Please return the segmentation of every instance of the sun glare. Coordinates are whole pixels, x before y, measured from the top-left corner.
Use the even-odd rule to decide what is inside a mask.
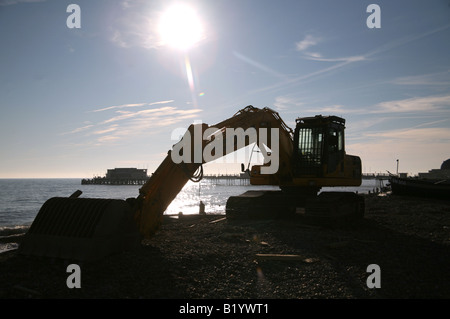
[[[162,43],[181,50],[186,50],[192,47],[202,39],[203,35],[203,27],[201,22],[195,11],[191,7],[180,4],[179,5],[175,5],[169,8],[162,14],[159,25],[159,33]]]

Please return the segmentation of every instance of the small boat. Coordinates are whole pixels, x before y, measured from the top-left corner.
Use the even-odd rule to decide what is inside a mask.
[[[425,197],[438,198],[450,200],[450,180],[446,179],[433,179],[411,178],[400,178],[400,177],[391,175],[389,179],[391,187],[392,193],[398,195],[404,195]]]

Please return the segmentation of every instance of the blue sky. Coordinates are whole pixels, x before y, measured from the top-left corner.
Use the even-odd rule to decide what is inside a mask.
[[[418,1],[345,0],[335,1],[201,0],[185,1],[196,13],[204,29],[201,41],[187,51],[178,50],[162,43],[157,31],[161,15],[177,1],[105,0],[0,0],[0,178],[27,177],[90,177],[104,174],[108,168],[123,167],[156,168],[176,141],[171,138],[174,130],[199,121],[212,125],[229,117],[247,105],[274,108],[291,128],[297,117],[321,114],[343,116],[346,120],[346,143],[347,153],[361,156],[364,172],[395,172],[398,158],[400,171],[415,174],[439,167],[450,154],[450,0]],[[368,28],[366,7],[374,2],[381,8],[381,28]],[[67,28],[66,21],[71,13],[65,11],[72,2],[81,7],[81,28]],[[238,172],[241,166],[237,162],[205,166],[205,174]],[[188,60],[191,72],[185,67]]]

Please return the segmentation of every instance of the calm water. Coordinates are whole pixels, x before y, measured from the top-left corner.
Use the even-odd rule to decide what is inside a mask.
[[[27,228],[33,221],[44,202],[52,197],[68,197],[76,190],[80,190],[84,193],[80,197],[91,198],[107,198],[124,199],[132,197],[137,197],[140,186],[81,185],[80,179],[0,179],[0,236],[20,231]],[[229,186],[224,179],[217,184],[209,180],[204,179],[199,183],[188,182],[168,208],[165,214],[177,214],[181,212],[188,214],[198,213],[198,204],[201,199],[205,204],[206,213],[225,213],[225,207],[228,197],[240,194],[252,189],[278,189],[277,187],[267,186],[241,186],[237,180],[235,185]],[[377,187],[375,180],[364,180],[363,185],[357,188],[345,188],[349,191],[357,191],[361,193],[366,193]]]

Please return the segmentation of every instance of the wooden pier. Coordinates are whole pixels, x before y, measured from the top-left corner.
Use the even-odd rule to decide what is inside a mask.
[[[379,173],[365,173],[363,174],[362,175],[362,179],[371,179],[384,180],[388,180],[390,176],[389,174]]]
[[[108,169],[106,176],[98,176],[91,179],[81,179],[81,185],[144,185],[149,180],[150,176],[147,175],[147,169],[125,168],[116,168],[114,169]],[[208,181],[216,185],[225,185],[229,186],[238,185],[242,186],[246,185],[250,185],[250,178],[248,173],[242,173],[238,174],[218,174],[204,175],[203,179]],[[381,182],[389,179],[390,175],[389,174],[375,173],[366,173],[362,175],[362,179],[375,179]]]
[[[149,180],[150,176],[147,175],[147,170],[139,170],[135,168],[117,168],[115,169],[108,169],[106,176],[98,176],[91,179],[81,179],[81,185],[143,185]],[[202,180],[208,181],[216,185],[220,185],[224,184],[228,186],[239,185],[249,185],[250,183],[249,175],[245,173],[228,175],[204,175]]]
[[[148,181],[148,177],[147,179],[113,179],[115,180],[108,179],[104,177],[95,177],[91,179],[82,179],[81,182],[82,185],[143,185]]]
[[[224,184],[228,186],[239,185],[241,186],[250,185],[250,179],[248,174],[238,174],[234,175],[204,175],[202,179],[207,180],[216,185]]]

